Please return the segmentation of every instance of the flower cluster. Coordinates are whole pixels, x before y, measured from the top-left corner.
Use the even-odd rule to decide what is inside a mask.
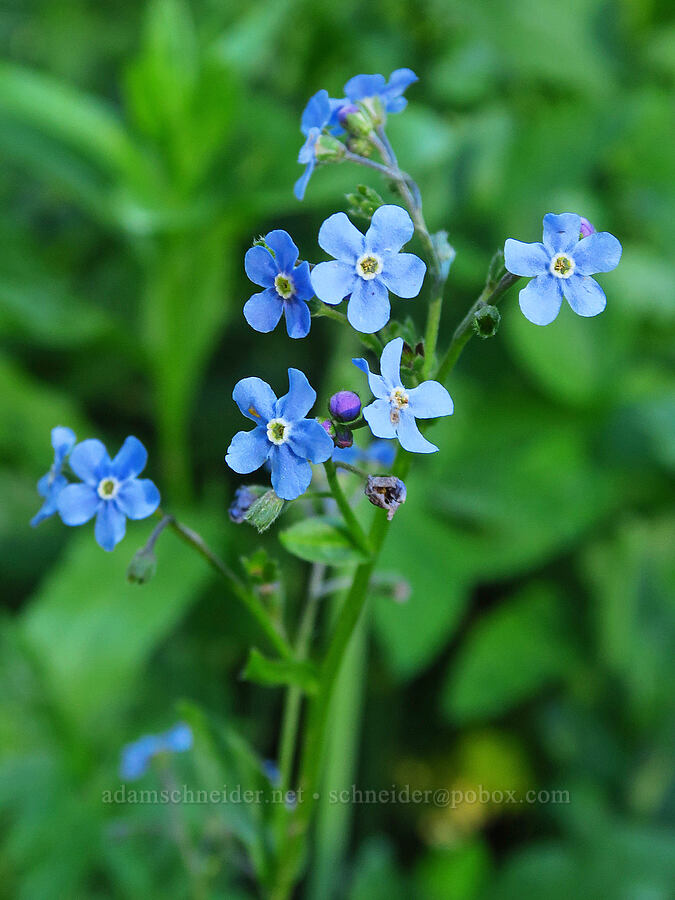
[[[193,740],[192,732],[188,725],[183,723],[178,723],[165,733],[154,735],[146,735],[127,745],[123,748],[120,765],[120,776],[126,780],[136,780],[144,775],[153,759],[159,755],[166,753],[185,752],[192,748]]]

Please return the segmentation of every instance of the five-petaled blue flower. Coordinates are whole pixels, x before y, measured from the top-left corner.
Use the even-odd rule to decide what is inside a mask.
[[[396,113],[401,111],[407,106],[407,99],[402,95],[408,86],[419,79],[410,68],[403,68],[393,71],[387,83],[381,74],[355,76],[348,81],[344,88],[345,94],[352,103],[365,102],[372,98],[379,98],[385,111],[389,113]]]
[[[256,428],[248,432],[241,431],[234,436],[225,458],[228,465],[239,474],[250,474],[269,459],[273,489],[281,499],[293,500],[305,492],[312,478],[311,463],[321,463],[330,458],[334,447],[332,440],[318,421],[305,418],[316,401],[316,393],[302,372],[293,368],[288,368],[289,392],[278,400],[268,384],[255,376],[241,379],[234,388],[233,397],[243,415],[256,423]]]
[[[400,362],[404,341],[399,336],[388,343],[381,354],[381,375],[371,373],[367,361],[362,358],[352,360],[355,365],[367,375],[370,388],[377,399],[363,410],[363,414],[373,434],[381,439],[397,437],[402,447],[409,452],[425,453],[436,452],[438,448],[422,436],[417,426],[416,418],[430,419],[453,414],[453,402],[448,392],[438,381],[426,381],[411,390],[402,385],[400,373]]]
[[[337,304],[350,294],[347,312],[348,320],[355,329],[363,333],[372,333],[386,326],[390,316],[389,291],[402,298],[409,299],[418,296],[426,271],[426,264],[414,254],[399,252],[413,235],[414,225],[408,213],[400,207],[393,205],[383,205],[376,210],[365,236],[355,227],[343,212],[332,214],[321,226],[318,238],[319,245],[336,259],[315,266],[311,274],[312,285],[319,299],[328,304]]]
[[[57,512],[57,499],[62,489],[68,485],[68,480],[62,473],[63,464],[76,442],[76,436],[70,428],[58,426],[51,431],[51,440],[54,451],[54,460],[50,469],[38,482],[37,486],[38,494],[44,499],[44,503],[36,515],[32,519],[30,524],[34,527]]]
[[[262,292],[255,294],[246,302],[243,312],[248,324],[257,331],[267,333],[275,328],[284,313],[288,335],[292,338],[303,338],[309,333],[311,318],[307,302],[314,296],[308,261],[295,266],[300,252],[288,233],[282,230],[275,230],[268,233],[264,239],[272,252],[260,244],[251,248],[245,254],[245,271],[250,280],[266,289]]]
[[[301,120],[301,131],[306,139],[299,152],[298,162],[305,165],[305,171],[295,184],[294,193],[298,200],[303,200],[308,183],[316,165],[316,147],[317,141],[324,129],[335,125],[338,110],[347,102],[343,99],[337,100],[330,98],[326,90],[320,90],[310,98],[303,112]]]
[[[188,725],[182,723],[178,723],[165,733],[157,735],[146,735],[127,745],[123,748],[120,766],[120,774],[123,779],[134,780],[140,778],[147,770],[153,758],[160,753],[185,752],[192,747],[193,739],[192,732]]]
[[[95,539],[104,550],[111,551],[124,536],[126,529],[126,518],[143,519],[153,514],[159,505],[160,497],[158,489],[151,480],[137,478],[147,463],[147,451],[137,438],[128,436],[117,455],[111,460],[103,443],[96,439],[88,439],[76,445],[71,452],[69,463],[72,470],[83,482],[64,486],[57,497],[58,511],[65,525],[74,526],[83,524],[96,516]]]
[[[537,325],[547,325],[557,318],[564,295],[573,310],[580,316],[590,317],[600,314],[606,307],[606,297],[600,285],[590,276],[600,272],[609,272],[618,265],[622,251],[621,243],[609,232],[595,232],[583,237],[583,232],[587,230],[579,215],[571,213],[557,215],[550,213],[543,218],[543,243],[529,243],[508,239],[504,246],[505,264],[508,271],[518,276],[534,276],[533,280],[519,293],[520,308],[528,320]]]

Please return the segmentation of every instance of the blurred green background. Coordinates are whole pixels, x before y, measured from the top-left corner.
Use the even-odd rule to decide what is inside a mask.
[[[181,826],[212,863],[211,897],[254,897],[240,843],[252,847],[263,809],[226,806],[176,808],[102,804],[101,791],[118,788],[119,750],[143,732],[165,729],[182,714],[205,723],[194,751],[176,760],[175,779],[196,786],[239,782],[255,761],[231,750],[233,727],[265,758],[275,755],[282,695],[238,680],[246,650],[260,635],[202,563],[168,533],[158,545],[159,575],[143,589],[125,584],[125,565],[149,532],[149,523],[130,523],[126,541],[110,556],[97,547],[88,527],[71,531],[52,519],[34,532],[27,524],[39,505],[34,483],[50,464],[49,430],[57,423],[105,440],[113,452],[129,432],[145,440],[163,499],[232,562],[261,543],[250,529],[228,523],[225,511],[236,483],[222,457],[241,420],[229,396],[236,379],[257,373],[283,393],[288,364],[304,369],[324,402],[337,386],[362,387],[349,360],[359,345],[327,320],[315,320],[307,342],[251,332],[240,311],[251,291],[241,260],[253,237],[275,226],[289,229],[307,259],[318,260],[317,227],[359,181],[386,192],[378,176],[343,166],[317,171],[302,205],[293,199],[300,114],[308,96],[323,86],[336,97],[350,75],[411,66],[421,78],[389,129],[402,165],[420,182],[430,228],[447,228],[457,252],[443,315],[445,341],[481,288],[489,258],[508,236],[538,241],[543,213],[574,210],[621,238],[625,253],[617,271],[601,278],[609,300],[603,316],[583,321],[565,307],[556,323],[542,330],[520,316],[515,290],[505,301],[499,338],[469,344],[449,384],[457,413],[434,429],[441,453],[417,461],[380,567],[411,584],[406,603],[377,595],[338,694],[328,784],[569,791],[569,803],[323,806],[305,897],[519,900],[523,897],[664,900],[673,897],[675,623],[672,482],[675,459],[672,91],[675,78],[675,29],[664,0],[551,0],[278,2],[6,0],[0,9],[0,439],[2,619],[0,637],[0,894],[22,899],[186,897],[189,889],[173,837]],[[308,574],[271,536],[262,541],[287,572],[288,617],[293,619]],[[214,734],[230,735],[218,759]],[[397,314],[422,311],[395,301]]]

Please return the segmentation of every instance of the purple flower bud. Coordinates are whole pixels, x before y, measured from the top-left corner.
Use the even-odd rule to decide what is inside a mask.
[[[348,115],[358,114],[360,110],[356,104],[348,103],[338,109],[338,120],[343,129],[346,125]]]
[[[584,238],[589,236],[591,234],[595,233],[596,230],[590,221],[586,218],[582,216],[581,217],[580,238]]]
[[[368,476],[364,491],[367,497],[372,504],[386,510],[388,520],[392,519],[398,508],[406,499],[406,488],[404,482],[395,476]]]
[[[232,502],[228,510],[228,514],[230,519],[233,523],[240,524],[244,521],[244,517],[257,498],[257,494],[250,490],[249,486],[239,486],[236,491]]]
[[[333,423],[332,423],[330,419],[326,419],[324,420],[319,420],[320,424],[331,438],[335,438],[335,427]]]
[[[336,433],[335,432],[334,442],[336,446],[341,449],[351,448],[353,441],[353,435],[351,431],[348,427],[342,426],[335,429]]]
[[[355,420],[361,414],[361,402],[358,394],[352,391],[343,390],[333,395],[329,402],[329,410],[332,416],[339,421],[348,422]]]

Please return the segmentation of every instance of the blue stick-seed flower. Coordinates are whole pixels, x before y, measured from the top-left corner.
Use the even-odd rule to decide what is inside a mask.
[[[349,321],[356,330],[365,333],[372,333],[384,327],[390,319],[389,291],[401,298],[410,299],[419,295],[426,271],[426,264],[414,254],[399,251],[413,236],[414,226],[408,213],[397,205],[383,205],[374,212],[370,226],[364,236],[343,212],[332,214],[321,226],[318,238],[319,245],[336,259],[316,264],[311,274],[312,284],[318,298],[327,304],[336,305],[349,295],[347,315]]]
[[[301,132],[305,137],[305,141],[299,152],[298,163],[305,165],[305,169],[302,175],[296,182],[294,188],[294,194],[298,200],[303,200],[306,189],[317,162],[317,142],[324,129],[329,128],[334,131],[337,121],[338,110],[347,103],[344,99],[338,100],[330,98],[326,90],[320,90],[310,98],[303,112],[301,120]]]
[[[162,753],[185,752],[192,747],[193,739],[192,731],[186,723],[178,723],[165,733],[157,735],[146,735],[123,747],[120,766],[120,776],[126,780],[135,780],[141,777],[147,770],[153,758]]]
[[[272,331],[278,323],[282,315],[285,315],[287,332],[290,338],[304,338],[310,331],[311,317],[307,303],[314,295],[310,277],[309,263],[305,261],[296,266],[299,254],[298,248],[285,230],[275,230],[268,233],[264,239],[266,246],[258,245],[249,249],[245,256],[245,271],[250,280],[264,288],[262,292],[252,295],[243,308],[245,319],[254,330],[264,333]]]
[[[370,388],[376,400],[362,411],[374,436],[380,438],[397,438],[404,449],[410,452],[427,453],[436,452],[438,448],[421,435],[416,422],[416,418],[429,419],[449,415],[453,413],[453,402],[447,390],[438,382],[429,380],[412,389],[403,387],[400,374],[400,363],[404,341],[400,336],[389,342],[384,348],[380,359],[381,375],[371,373],[367,361],[361,358],[351,361],[367,375]]]
[[[303,494],[311,482],[312,474],[311,463],[322,463],[331,457],[334,442],[317,420],[306,418],[316,399],[316,393],[302,372],[293,368],[288,368],[289,392],[278,399],[268,384],[257,377],[244,378],[237,383],[232,396],[243,415],[252,420],[256,426],[253,430],[237,432],[229,447],[224,460],[238,474],[250,474],[266,462],[270,462],[272,487],[279,497],[286,500],[292,500]]]
[[[618,265],[622,251],[621,243],[609,232],[593,232],[583,237],[581,216],[571,213],[556,214],[549,213],[543,219],[543,243],[526,243],[512,239],[507,240],[504,248],[505,266],[512,274],[534,278],[519,294],[520,308],[528,320],[537,325],[548,325],[557,317],[564,296],[573,310],[580,316],[590,317],[600,314],[606,307],[606,296],[601,287],[591,276],[598,273],[611,271]]]
[[[68,485],[68,480],[62,473],[63,466],[76,441],[76,436],[70,428],[58,426],[51,431],[51,440],[54,453],[54,459],[49,471],[39,479],[37,486],[38,495],[45,499],[40,509],[30,522],[33,528],[57,512],[57,499],[62,489]]]
[[[367,75],[363,74],[352,77],[346,84],[344,88],[346,97],[353,103],[362,102],[366,104],[371,100],[378,99],[386,113],[396,113],[401,111],[407,106],[407,100],[403,95],[406,89],[419,79],[410,68],[401,68],[392,72],[388,82],[382,74]]]
[[[96,439],[85,440],[75,446],[70,455],[69,464],[74,474],[82,479],[82,483],[73,483],[63,487],[57,498],[57,509],[64,523],[70,526],[78,526],[96,517],[95,530],[96,541],[105,551],[112,551],[116,545],[125,536],[127,518],[142,519],[152,515],[159,506],[160,496],[158,489],[150,479],[138,479],[147,462],[147,451],[137,438],[129,435],[115,457],[111,460],[103,443]]]

